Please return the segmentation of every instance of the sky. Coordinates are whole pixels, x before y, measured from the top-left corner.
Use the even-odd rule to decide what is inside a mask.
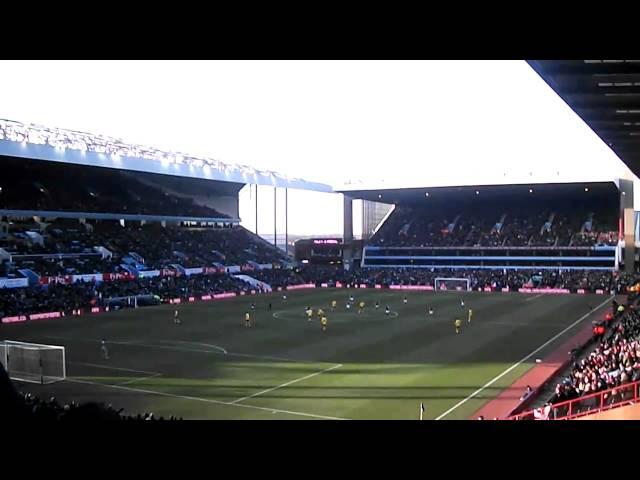
[[[340,187],[346,182],[360,181],[359,187],[397,187],[557,181],[608,180],[619,177],[634,178],[618,158],[524,61],[0,61],[0,117],[118,137],[126,141],[209,156],[230,163],[242,163]],[[289,191],[289,232],[297,234],[333,234],[342,232],[342,198],[338,195]],[[273,191],[264,186],[259,192],[260,198],[271,198],[269,202],[260,202],[258,231],[273,231]],[[255,229],[254,193],[245,188],[241,193],[240,215],[247,228]],[[284,231],[284,192],[278,192],[278,231]]]

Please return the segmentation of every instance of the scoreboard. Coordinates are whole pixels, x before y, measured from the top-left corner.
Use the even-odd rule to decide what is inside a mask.
[[[323,238],[321,239],[316,238],[312,239],[304,239],[298,240],[295,244],[295,260],[301,262],[311,264],[341,264],[343,255],[343,243],[342,239],[336,238]]]

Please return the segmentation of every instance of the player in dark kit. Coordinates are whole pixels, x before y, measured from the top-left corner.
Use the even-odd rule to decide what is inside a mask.
[[[110,357],[109,356],[108,347],[107,349],[106,341],[103,339],[101,342],[101,350],[103,357],[105,360],[109,360]]]

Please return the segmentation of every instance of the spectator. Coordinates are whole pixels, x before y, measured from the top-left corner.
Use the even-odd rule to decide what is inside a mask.
[[[530,397],[533,393],[533,390],[531,386],[527,385],[526,389],[524,393],[520,398],[520,401],[524,401]]]

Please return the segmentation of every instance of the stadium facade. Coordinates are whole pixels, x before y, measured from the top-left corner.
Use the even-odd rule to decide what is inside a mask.
[[[176,225],[231,227],[239,225],[238,193],[244,185],[260,185],[287,190],[291,188],[344,195],[344,235],[340,242],[341,263],[349,270],[355,263],[365,268],[536,269],[617,270],[622,266],[629,271],[635,270],[639,224],[637,212],[633,210],[633,181],[621,178],[565,183],[539,183],[528,181],[510,185],[486,184],[454,186],[429,186],[428,181],[420,188],[367,187],[362,185],[331,186],[245,166],[226,164],[215,159],[178,152],[168,152],[145,146],[128,144],[121,140],[80,132],[0,120],[0,151],[5,169],[20,164],[37,164],[51,170],[52,179],[65,167],[70,176],[86,174],[98,178],[101,172],[117,172],[114,182],[128,182],[136,188],[154,188],[165,195],[186,198],[207,208],[203,209],[167,211],[150,206],[139,212],[126,212],[126,205],[111,210],[55,208],[50,210],[36,202],[29,208],[29,202],[1,203],[0,214],[7,219],[16,218],[98,220]],[[580,209],[583,201],[595,210],[605,203],[615,218],[607,229],[615,234],[614,241],[578,245],[574,237],[563,240],[557,235],[549,242],[549,234],[563,221],[555,206],[568,216]],[[473,217],[484,217],[493,236],[500,236],[505,222],[516,217],[518,201],[521,207],[538,203],[544,204],[545,215],[524,243],[513,244],[506,240],[483,242],[475,236],[479,227]],[[390,238],[397,234],[406,237],[423,216],[439,212],[449,218],[439,231],[449,239],[463,231],[465,238],[453,243],[440,245],[409,242]],[[353,199],[363,201],[362,217],[363,239],[356,241],[353,234]],[[592,232],[593,212],[584,213],[577,230],[582,234]],[[406,210],[413,211],[395,232],[390,231]],[[287,210],[285,205],[285,236],[288,229]],[[510,213],[499,210],[513,203]],[[100,198],[96,192],[88,191],[93,198]],[[278,236],[274,217],[274,240]],[[381,237],[387,235],[387,245]]]
[[[609,241],[607,245],[571,245],[571,243],[506,245],[483,245],[469,241],[460,245],[382,245],[366,245],[360,257],[358,252],[345,250],[345,255],[360,259],[361,267],[392,268],[450,268],[525,269],[529,268],[550,269],[599,269],[616,270],[621,266],[633,272],[637,257],[636,251],[640,226],[638,213],[633,210],[633,181],[625,179],[614,179],[607,181],[564,183],[539,183],[531,182],[514,185],[471,185],[443,187],[364,189],[360,186],[343,187],[345,218],[349,218],[354,198],[371,203],[389,202],[389,215],[393,218],[393,210],[404,208],[414,209],[421,214],[431,211],[446,211],[452,220],[443,229],[450,234],[456,227],[456,221],[464,218],[463,211],[479,217],[485,214],[483,208],[495,210],[495,217],[490,228],[499,233],[510,203],[519,201],[523,205],[544,203],[550,213],[538,226],[540,230],[551,229],[554,222],[554,202],[570,215],[586,203],[595,209],[601,201],[609,206],[608,214],[615,215],[615,242]],[[353,225],[346,220],[344,236],[346,245],[353,237]],[[580,230],[590,229],[590,218],[586,217],[581,221]],[[408,221],[398,227],[410,228],[412,222]],[[563,207],[562,202],[572,204],[569,210]],[[373,230],[378,231],[384,224],[383,220]]]

